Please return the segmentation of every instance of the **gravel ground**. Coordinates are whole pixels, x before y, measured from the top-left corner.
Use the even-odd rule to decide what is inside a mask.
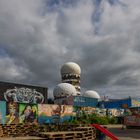
[[[107,125],[108,130],[111,132],[117,137],[121,140],[140,140],[140,129],[125,129],[127,128],[122,129],[122,125]],[[107,137],[106,140],[111,140],[111,139]]]

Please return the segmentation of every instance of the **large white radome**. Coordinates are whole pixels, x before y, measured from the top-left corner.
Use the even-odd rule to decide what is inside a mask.
[[[91,90],[86,91],[83,95],[84,97],[88,97],[93,98],[100,99],[100,98],[99,94],[95,91]]]
[[[61,68],[61,72],[62,76],[64,74],[75,74],[80,75],[81,73],[81,69],[79,65],[73,62],[68,62],[64,64]]]
[[[76,95],[77,92],[74,86],[68,83],[61,83],[57,85],[53,91],[54,98],[67,97],[72,95],[72,96]]]

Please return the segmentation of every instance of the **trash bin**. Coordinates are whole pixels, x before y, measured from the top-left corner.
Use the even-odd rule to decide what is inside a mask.
[[[100,132],[99,135],[98,140],[105,140],[106,139],[106,135],[104,133]]]
[[[99,130],[98,140],[106,140],[106,135],[100,131]],[[108,128],[106,126],[102,126],[106,129]]]

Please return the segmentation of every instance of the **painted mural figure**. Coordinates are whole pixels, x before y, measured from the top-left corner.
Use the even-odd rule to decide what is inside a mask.
[[[36,106],[28,105],[27,104],[20,114],[20,123],[24,123],[31,122],[32,123],[37,121],[36,118],[37,113],[37,109]]]
[[[61,110],[61,106],[59,105],[58,104],[54,110],[53,108],[51,114],[52,112],[52,123],[60,123],[60,118]]]
[[[6,117],[6,123],[9,124],[14,123],[18,123],[18,110],[17,112],[18,108],[18,107],[16,103],[8,103],[8,111]]]

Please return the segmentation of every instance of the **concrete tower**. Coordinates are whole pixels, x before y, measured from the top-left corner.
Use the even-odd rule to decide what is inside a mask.
[[[61,75],[62,83],[67,83],[72,84],[75,88],[77,92],[77,95],[80,95],[80,79],[81,69],[79,65],[73,62],[68,62],[64,64],[61,68]]]

